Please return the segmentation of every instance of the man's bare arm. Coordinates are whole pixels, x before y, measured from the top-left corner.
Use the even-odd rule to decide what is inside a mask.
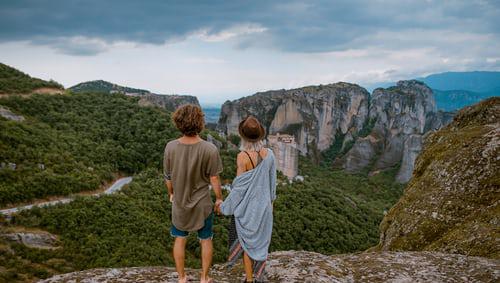
[[[171,180],[165,180],[165,185],[168,191],[169,195],[170,202],[173,202],[173,186]]]
[[[219,176],[211,176],[210,178],[210,182],[216,197],[215,208],[216,213],[219,213],[220,215],[220,204],[223,202],[222,197],[221,183],[220,182]]]

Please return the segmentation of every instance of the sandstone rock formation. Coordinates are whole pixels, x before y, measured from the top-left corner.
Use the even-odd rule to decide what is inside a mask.
[[[437,111],[432,90],[423,83],[412,80],[398,82],[397,86],[384,89],[380,88],[375,90],[370,98],[366,90],[356,85],[345,83],[338,83],[329,85],[286,90],[270,91],[256,94],[233,101],[228,101],[222,106],[218,129],[227,134],[237,134],[238,122],[250,114],[259,118],[264,124],[269,134],[280,133],[295,135],[299,151],[304,155],[315,155],[319,151],[324,151],[333,146],[336,139],[340,139],[341,148],[334,164],[350,172],[377,171],[401,165],[397,178],[399,182],[406,183],[411,176],[415,159],[421,150],[422,136],[428,131],[438,129],[450,122],[452,118],[452,113]]]
[[[500,257],[500,187],[500,98],[496,97],[464,109],[459,112],[452,123],[440,130],[431,134],[425,139],[423,151],[417,159],[413,177],[409,183],[404,195],[396,205],[385,216],[381,225],[379,250],[422,250],[447,252],[496,258]]]
[[[440,128],[451,120],[451,115],[447,113],[437,112],[432,90],[419,81],[399,81],[396,86],[385,89],[380,88],[373,91],[369,112],[369,122],[373,127],[367,137],[363,137],[356,140],[352,148],[344,157],[337,161],[345,170],[352,172],[358,172],[364,169],[373,170],[381,170],[393,167],[402,163],[396,178],[399,182],[404,183],[410,179],[413,169],[414,162],[421,150],[422,137],[427,131]]]
[[[335,84],[312,86],[295,89],[262,92],[233,101],[226,101],[222,107],[217,129],[228,134],[238,134],[237,128],[240,121],[248,115],[254,115],[264,124],[268,134],[282,133],[295,135],[298,148],[302,154],[306,154],[313,149],[324,150],[328,149],[335,139],[336,134],[356,133],[360,131],[368,115],[368,103],[369,93],[363,88],[358,85],[340,82]]]
[[[269,282],[376,282],[495,282],[500,279],[499,269],[500,261],[483,258],[427,252],[407,252],[403,253],[393,252],[352,254],[348,255],[328,256],[310,252],[287,251],[271,253],[267,268]],[[136,267],[134,268],[101,268],[59,275],[40,281],[45,283],[66,282],[177,282],[177,275],[173,267]],[[223,265],[217,265],[213,268],[212,275],[216,283],[241,282],[244,273],[241,265],[229,272]],[[187,270],[188,278],[197,281],[199,274],[199,270]]]

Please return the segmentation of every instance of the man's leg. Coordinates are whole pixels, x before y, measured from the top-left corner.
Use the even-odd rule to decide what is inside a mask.
[[[213,213],[206,218],[204,223],[204,227],[198,231],[198,238],[200,241],[201,248],[202,266],[202,272],[200,280],[200,283],[205,283],[210,282],[211,279],[208,274],[212,263],[213,251],[213,245],[212,241],[213,235],[213,230],[212,230],[214,214]]]
[[[209,278],[208,274],[211,266],[213,254],[213,247],[212,238],[208,239],[200,240],[201,247],[202,267],[201,282],[208,282]]]
[[[185,249],[187,241],[187,238],[183,237],[176,237],[175,240],[173,250],[173,256],[175,261],[176,267],[179,277],[179,282],[185,283],[187,280],[184,268],[185,260]]]

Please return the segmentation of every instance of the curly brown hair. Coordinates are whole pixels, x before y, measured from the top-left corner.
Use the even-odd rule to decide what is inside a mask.
[[[195,136],[201,132],[204,128],[205,121],[204,118],[204,114],[199,106],[191,104],[187,104],[179,107],[176,110],[173,114],[172,118],[177,128],[181,131],[183,135],[188,136]]]

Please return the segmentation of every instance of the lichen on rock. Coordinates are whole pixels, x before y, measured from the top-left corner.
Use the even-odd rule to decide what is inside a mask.
[[[500,261],[483,258],[428,252],[399,252],[365,253],[331,256],[311,252],[295,251],[272,252],[267,264],[268,282],[361,282],[497,282],[500,278]],[[132,268],[100,268],[58,275],[39,282],[47,283],[69,282],[177,282],[177,274],[173,267],[134,267]],[[211,273],[215,282],[224,283],[241,282],[244,277],[244,273],[241,264],[230,271],[223,265],[215,265]],[[187,274],[189,279],[196,281],[199,275],[199,270],[188,269]]]
[[[378,250],[421,250],[436,251],[500,258],[500,246],[498,242],[500,238],[500,157],[500,98],[496,97],[484,101],[476,105],[462,109],[450,125],[429,135],[425,140],[423,151],[417,159],[413,176],[403,196],[384,218],[381,224],[381,234]]]

